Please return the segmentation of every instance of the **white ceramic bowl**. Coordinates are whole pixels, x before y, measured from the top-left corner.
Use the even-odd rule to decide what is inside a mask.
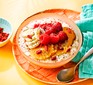
[[[8,33],[9,33],[9,35],[7,39],[5,41],[1,42],[0,43],[0,47],[1,47],[7,44],[10,39],[10,38],[12,34],[12,27],[10,23],[6,20],[4,18],[0,18],[0,27],[3,28],[3,32]]]

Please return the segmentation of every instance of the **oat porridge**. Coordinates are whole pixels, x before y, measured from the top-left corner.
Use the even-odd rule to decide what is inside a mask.
[[[74,31],[68,24],[61,22],[61,20],[60,19],[52,18],[45,18],[43,19],[35,20],[31,22],[22,29],[20,34],[19,37],[18,42],[21,49],[25,54],[26,56],[41,62],[47,63],[47,62],[49,63],[58,62],[62,60],[64,60],[68,58],[75,53],[77,49],[79,44],[79,40]]]

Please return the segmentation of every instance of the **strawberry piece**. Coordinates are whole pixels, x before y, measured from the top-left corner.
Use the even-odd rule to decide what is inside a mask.
[[[54,33],[58,32],[62,30],[62,27],[61,23],[57,22],[52,26],[52,30]]]
[[[47,34],[41,34],[39,38],[40,38],[41,44],[46,45],[50,43],[50,36]]]
[[[61,31],[58,33],[59,39],[62,43],[63,42],[68,39],[67,34],[65,32]]]
[[[52,40],[50,40],[52,44],[55,44],[59,42],[59,36],[53,33],[51,33],[50,35],[50,39]]]

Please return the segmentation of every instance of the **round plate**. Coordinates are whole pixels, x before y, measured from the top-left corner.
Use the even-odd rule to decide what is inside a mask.
[[[66,65],[62,66],[59,68],[53,68],[49,69],[41,67],[38,66],[28,61],[21,53],[17,43],[16,42],[16,37],[17,37],[15,34],[13,41],[14,45],[13,43],[13,51],[15,59],[20,67],[28,74],[32,77],[40,81],[51,84],[64,84],[64,82],[59,82],[56,78],[57,73],[61,70],[65,68],[71,67],[72,66],[76,64],[72,62],[67,63]],[[74,21],[77,20],[79,20],[79,12],[71,11],[73,10],[61,9],[53,9],[49,10],[43,11],[43,13],[56,13],[60,15],[64,14],[63,13],[69,18]],[[77,69],[76,74],[74,80],[66,84],[70,84],[80,82],[85,80],[87,79],[79,79],[78,75],[78,71]]]

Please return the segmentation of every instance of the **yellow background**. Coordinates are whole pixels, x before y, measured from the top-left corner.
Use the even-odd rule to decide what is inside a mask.
[[[12,40],[15,33],[17,29],[24,19],[25,19],[29,16],[31,16],[31,15],[43,10],[55,8],[63,8],[75,10],[80,12],[81,10],[81,6],[85,4],[92,3],[93,3],[93,0],[0,0],[0,17],[7,19],[11,24],[13,29],[13,35],[9,43],[5,46],[0,48],[0,85],[47,85],[43,83],[33,79],[30,77],[24,72],[19,67],[15,61],[12,53]],[[91,79],[88,80],[80,83],[74,84],[75,85],[93,85],[93,80]]]

